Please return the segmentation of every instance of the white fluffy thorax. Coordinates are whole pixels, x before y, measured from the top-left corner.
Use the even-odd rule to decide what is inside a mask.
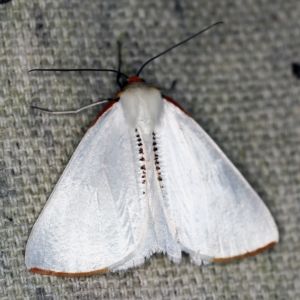
[[[148,135],[153,131],[154,127],[160,123],[161,116],[163,111],[163,100],[161,94],[159,90],[143,82],[132,82],[119,94],[120,98],[120,102],[123,108],[124,115],[125,119],[129,126],[139,129],[143,133]]]

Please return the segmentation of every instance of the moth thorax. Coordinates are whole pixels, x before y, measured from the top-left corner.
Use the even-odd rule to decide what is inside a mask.
[[[129,126],[133,128],[137,128],[143,133],[148,135],[152,133],[155,127],[159,125],[161,116],[163,111],[163,100],[161,94],[159,90],[153,87],[149,86],[145,83],[141,82],[134,82],[129,85],[120,95],[120,102],[123,108],[124,117]]]

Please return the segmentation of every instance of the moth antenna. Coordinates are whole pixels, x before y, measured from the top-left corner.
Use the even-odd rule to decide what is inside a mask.
[[[225,23],[221,21],[211,25],[203,30],[193,35],[181,42],[175,45],[159,54],[153,57],[144,63],[136,75],[136,76],[140,76],[139,75],[145,66],[150,63],[150,62],[163,55],[175,48],[187,42],[192,39],[208,30],[213,27],[220,24]]]
[[[80,108],[76,110],[60,111],[55,111],[49,110],[42,108],[41,108],[34,106],[29,106],[33,109],[41,111],[45,113],[56,115],[67,114],[76,114],[84,110],[94,106],[100,105],[104,103],[106,103],[112,101],[118,101],[119,99],[120,98],[113,99],[110,98],[103,100],[87,105]]]
[[[95,69],[86,68],[82,69],[32,69],[27,72],[30,73],[36,71],[46,71],[50,72],[55,71],[67,72],[78,71],[96,71],[111,72],[116,73],[120,76],[122,76],[126,78],[130,78],[128,76],[124,74],[117,70],[111,69]]]
[[[122,44],[119,40],[117,44],[118,46],[118,72],[116,80],[117,83],[121,90],[123,86],[122,85],[120,81],[121,75],[121,71],[122,59],[121,50]]]

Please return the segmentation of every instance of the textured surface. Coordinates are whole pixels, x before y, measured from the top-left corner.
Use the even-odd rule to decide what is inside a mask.
[[[300,177],[299,173],[300,119],[299,97],[300,82],[291,75],[291,62],[299,62],[300,8],[298,1],[191,1],[93,1],[29,1],[19,0],[0,6],[0,191],[1,195],[0,240],[0,299],[46,299],[147,298],[168,299],[177,297],[184,299],[300,299],[300,246],[299,223],[300,210],[299,199]],[[29,108],[30,104],[59,109],[75,108],[96,100],[113,96],[116,91],[115,77],[110,74],[93,73],[55,74],[43,73],[27,74],[28,69],[35,67],[116,67],[116,40],[123,41],[124,73],[133,74],[146,59],[195,32],[219,20],[226,23],[149,65],[141,74],[148,82],[160,87],[169,86],[174,79],[178,80],[176,90],[167,94],[176,100],[195,118],[220,146],[263,199],[274,217],[280,231],[280,242],[276,247],[254,257],[228,263],[199,267],[191,265],[186,255],[180,265],[175,265],[162,255],[156,255],[139,268],[113,274],[96,275],[88,278],[61,278],[29,274],[24,263],[24,249],[31,229],[59,177],[80,140],[98,112],[97,107],[75,116],[51,116],[33,112]]]

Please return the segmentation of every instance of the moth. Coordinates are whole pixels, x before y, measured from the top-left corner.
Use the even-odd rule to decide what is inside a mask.
[[[278,242],[278,229],[267,207],[234,166],[205,132],[176,102],[162,94],[160,90],[146,83],[139,75],[147,63],[207,30],[211,26],[167,50],[146,62],[135,76],[129,77],[119,71],[109,70],[127,78],[126,83],[102,111],[77,148],[34,226],[27,244],[25,258],[27,268],[33,272],[61,276],[82,276],[111,271],[117,271],[139,266],[154,253],[162,252],[175,263],[180,263],[182,251],[189,253],[192,263],[198,265],[214,262],[222,262],[255,254],[273,246]]]

